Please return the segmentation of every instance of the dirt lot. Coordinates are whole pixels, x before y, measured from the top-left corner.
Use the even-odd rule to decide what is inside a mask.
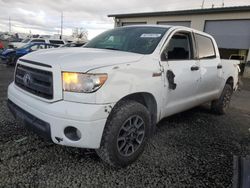
[[[211,114],[206,105],[168,118],[159,123],[157,131],[155,135],[151,140],[144,153],[137,162],[124,169],[114,169],[103,163],[96,155],[93,151],[70,148],[60,146],[46,142],[16,123],[6,107],[6,92],[7,86],[12,79],[13,69],[0,65],[0,187],[84,187],[88,186],[93,187],[193,187],[231,187],[232,183],[233,167],[233,155],[245,156],[250,154],[250,89],[246,88],[235,94],[229,113],[224,116],[218,116]]]

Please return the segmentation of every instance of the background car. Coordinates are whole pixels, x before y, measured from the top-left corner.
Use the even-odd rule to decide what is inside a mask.
[[[81,47],[86,44],[86,42],[82,43],[78,43],[72,42],[73,43],[69,43],[62,46],[60,47]]]
[[[9,48],[20,48],[24,46],[25,44],[34,43],[41,43],[54,44],[58,46],[58,47],[63,45],[67,43],[63,40],[59,39],[52,39],[36,38],[27,38],[20,42],[13,42],[9,44]]]
[[[18,58],[23,56],[31,52],[42,49],[54,48],[58,47],[58,45],[45,43],[29,43],[20,48],[14,49],[7,49],[3,51],[0,55],[1,60],[5,63],[9,65],[14,64],[15,64]]]
[[[2,42],[0,40],[0,53],[2,53],[4,49],[4,46]]]

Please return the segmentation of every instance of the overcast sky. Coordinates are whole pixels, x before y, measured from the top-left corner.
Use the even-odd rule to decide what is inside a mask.
[[[60,29],[61,12],[63,11],[64,17],[64,34],[71,35],[73,28],[85,28],[88,32],[90,38],[91,38],[103,31],[112,28],[114,24],[112,18],[107,18],[107,14],[120,13],[127,13],[155,11],[162,11],[182,9],[196,9],[201,7],[202,0],[0,0],[0,31],[9,31],[9,17],[11,18],[12,32],[22,32],[27,33],[31,32],[34,34],[51,34],[58,33]],[[250,0],[224,0],[225,6],[237,6],[250,5]],[[221,6],[223,0],[205,0],[205,7],[211,7],[213,3],[217,7]]]

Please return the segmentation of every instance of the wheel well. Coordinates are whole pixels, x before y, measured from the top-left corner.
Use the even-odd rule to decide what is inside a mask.
[[[121,99],[120,101],[128,100],[132,100],[137,102],[145,106],[148,110],[151,116],[151,125],[154,125],[151,127],[155,127],[157,120],[157,103],[153,95],[149,93],[146,93],[142,92],[140,93],[136,93],[128,95]]]
[[[229,77],[226,82],[226,84],[229,84],[233,89],[234,85],[234,82],[233,77]]]

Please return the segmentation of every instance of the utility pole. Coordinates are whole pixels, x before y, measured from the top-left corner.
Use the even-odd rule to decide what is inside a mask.
[[[9,15],[9,33],[11,33],[11,19]]]
[[[62,39],[63,33],[63,12],[61,12],[61,34],[60,39]]]
[[[202,3],[201,8],[203,9],[204,8],[205,0],[203,0]]]

